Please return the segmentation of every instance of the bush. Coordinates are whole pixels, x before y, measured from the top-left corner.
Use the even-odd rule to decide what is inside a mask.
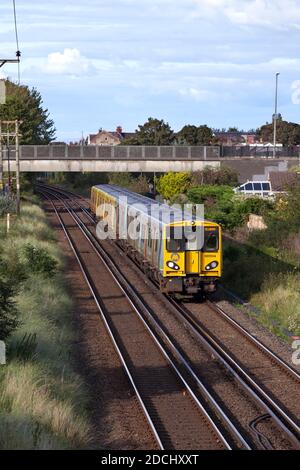
[[[219,185],[238,186],[238,172],[230,167],[225,166],[217,169],[210,167],[205,167],[202,171],[198,171],[193,174],[192,184],[197,186],[198,185],[206,184],[209,185]]]
[[[159,193],[166,199],[172,202],[181,194],[184,194],[187,190],[190,184],[191,180],[191,176],[189,173],[181,172],[178,173],[170,172],[156,179],[156,188]]]
[[[10,213],[15,213],[16,211],[16,204],[15,199],[10,196],[4,195],[6,196],[1,195],[0,198],[0,217],[3,217],[5,214]]]
[[[18,327],[20,323],[18,319],[19,313],[15,301],[15,297],[19,290],[22,281],[24,281],[26,277],[18,259],[16,263],[14,259],[11,265],[9,264],[2,259],[0,259],[0,340],[4,340]]]
[[[28,266],[28,268],[31,272],[36,274],[39,273],[43,274],[47,277],[53,277],[57,270],[57,261],[51,256],[49,254],[46,249],[36,247],[30,244],[26,244],[23,250]]]
[[[19,324],[18,317],[18,312],[14,298],[15,293],[15,288],[8,282],[0,278],[0,340],[4,340],[17,328]]]
[[[235,195],[233,189],[229,186],[223,185],[219,186],[215,185],[202,185],[190,189],[187,193],[188,199],[193,203],[200,204],[204,204],[205,208],[205,216],[207,219],[211,219],[221,224],[226,229],[231,231],[244,225],[251,213],[259,215],[265,215],[272,206],[270,202],[257,197],[243,199]]]

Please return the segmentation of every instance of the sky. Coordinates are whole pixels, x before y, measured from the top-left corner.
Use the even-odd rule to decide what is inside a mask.
[[[56,124],[58,140],[79,140],[82,134],[94,133],[100,128],[113,131],[120,124],[124,131],[132,132],[150,116],[166,120],[176,132],[186,124],[206,124],[214,128],[236,126],[241,129],[255,128],[271,120],[274,106],[275,73],[279,71],[279,111],[286,120],[300,123],[300,0],[87,0],[83,1],[45,0],[16,0],[20,47],[22,53],[21,82],[40,91],[44,102]],[[14,57],[16,50],[13,19],[12,0],[0,0],[0,57]],[[17,80],[16,65],[5,65],[0,71],[2,75]]]

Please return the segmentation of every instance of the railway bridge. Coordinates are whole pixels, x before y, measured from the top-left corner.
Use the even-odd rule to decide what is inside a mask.
[[[220,167],[220,147],[190,146],[120,146],[68,145],[51,145],[32,146],[30,145],[20,146],[20,165],[21,171],[28,172],[156,172],[179,171],[198,171],[208,165],[216,167]],[[5,148],[3,154],[4,172],[10,167],[11,171],[15,171],[15,149],[12,145],[9,152]]]
[[[225,166],[235,169],[239,175],[240,183],[250,180],[262,180],[266,179],[270,171],[285,171],[298,164],[300,160],[294,157],[285,157],[275,158],[236,156],[232,157],[220,155],[220,147],[216,146],[104,146],[59,145],[52,144],[48,145],[34,146],[28,145],[20,146],[20,168],[22,172],[141,172],[146,173],[176,171],[183,171],[192,172],[200,170],[207,166],[218,168]],[[3,145],[3,170],[15,171],[15,148],[11,145],[8,151]]]

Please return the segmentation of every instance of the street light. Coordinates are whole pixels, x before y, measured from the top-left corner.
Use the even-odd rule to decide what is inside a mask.
[[[276,136],[277,130],[277,122],[278,116],[277,112],[278,104],[278,78],[280,74],[281,73],[276,73],[276,78],[275,97],[275,111],[273,119],[274,123],[274,130],[273,134],[274,138],[273,143],[273,158],[276,158],[276,148],[277,134]]]

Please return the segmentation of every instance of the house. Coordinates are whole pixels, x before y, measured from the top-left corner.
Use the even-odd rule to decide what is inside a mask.
[[[214,134],[215,140],[217,144],[226,146],[241,145],[252,145],[256,143],[259,139],[257,135],[252,132],[236,131],[231,132],[229,131],[224,131],[220,132],[215,130]]]
[[[122,144],[125,139],[133,137],[136,134],[132,133],[127,133],[123,132],[122,126],[118,126],[115,131],[108,131],[101,129],[99,129],[98,133],[94,134],[89,134],[87,140],[87,144],[89,145],[110,146],[114,146]]]

